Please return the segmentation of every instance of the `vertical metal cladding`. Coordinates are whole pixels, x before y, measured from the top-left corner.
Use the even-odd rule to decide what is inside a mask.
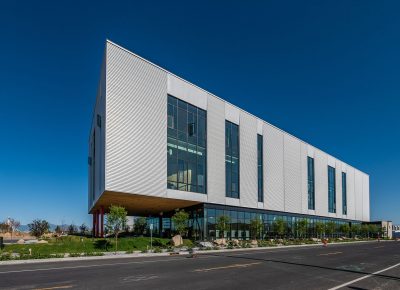
[[[308,214],[308,165],[308,159],[307,161],[308,153],[308,145],[302,142],[301,143],[301,157],[300,155],[301,161],[301,197],[302,203],[301,201],[302,209],[302,213],[304,214]],[[309,156],[312,157],[314,156]]]
[[[301,148],[300,141],[289,135],[285,134],[284,137],[284,171],[285,193],[285,211],[297,213],[302,213],[302,198],[301,191],[302,193],[301,182]]]
[[[363,174],[363,220],[365,221],[369,221],[370,217],[370,208],[369,189],[369,176],[365,174]]]
[[[167,143],[167,74],[160,69],[119,47],[111,43],[107,43],[107,80],[106,121],[107,125],[106,148],[106,188],[109,190],[155,196],[166,196],[167,157],[166,153]]]
[[[265,123],[263,127],[263,137],[265,153],[264,154],[265,159],[264,164],[264,205],[266,209],[281,211],[284,211],[284,200],[285,196],[284,187],[284,156],[283,145],[284,133],[270,125]]]
[[[343,216],[342,197],[342,165],[340,161],[336,160],[335,163],[335,171],[336,175],[335,179],[336,183],[336,215],[338,218],[342,218]]]
[[[225,102],[211,95],[208,95],[207,107],[207,185],[208,201],[216,203],[225,204]]]
[[[328,216],[328,159],[326,154],[319,150],[315,150],[315,156],[314,160],[315,170],[315,207],[316,205],[315,211],[317,215]]]
[[[350,167],[351,166],[346,166],[347,182],[347,202],[348,206],[347,213],[347,218],[350,219],[354,219],[356,218],[355,209],[355,205],[356,201],[355,196],[355,172],[354,168]]]
[[[240,119],[239,133],[240,139],[240,202],[241,206],[257,208],[258,196],[258,187],[257,180],[258,175],[257,168],[257,119],[250,115],[244,112],[240,112]]]
[[[360,171],[356,170],[355,171],[355,176],[354,174],[355,182],[355,218],[358,220],[362,220],[363,216],[363,189],[362,174]]]

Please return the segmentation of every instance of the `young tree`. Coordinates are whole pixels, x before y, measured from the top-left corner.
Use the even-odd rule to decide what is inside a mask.
[[[378,232],[378,226],[374,224],[370,224],[369,226],[368,224],[369,232],[373,238]]]
[[[177,232],[182,238],[185,233],[187,229],[188,226],[189,214],[182,209],[183,210],[176,210],[175,214],[173,215],[171,219],[175,227],[176,232]]]
[[[142,235],[143,235],[147,225],[147,221],[145,217],[138,217],[135,221],[134,225],[134,229],[137,234]]]
[[[111,205],[109,209],[109,213],[107,214],[107,218],[106,227],[108,231],[109,232],[114,234],[115,238],[115,251],[117,251],[118,247],[118,235],[122,232],[123,232],[126,226],[127,220],[127,212],[125,208],[124,207]]]
[[[328,236],[332,237],[335,232],[337,227],[335,222],[334,221],[330,221],[326,223],[326,228],[325,230],[328,235]]]
[[[45,220],[36,219],[31,222],[33,223],[28,224],[28,229],[29,227],[30,234],[38,238],[42,236],[44,234],[48,232],[50,227],[49,223]]]
[[[350,227],[348,223],[343,223],[345,224],[341,224],[340,227],[340,231],[347,237],[350,231]]]
[[[287,230],[287,225],[285,221],[281,218],[279,218],[273,222],[273,228],[274,232],[280,236],[281,239],[285,234]]]
[[[1,222],[0,225],[0,232],[3,233],[7,233],[9,230],[9,225],[5,222]]]
[[[12,218],[8,218],[7,220],[8,230],[8,231],[10,234],[12,240],[13,234],[19,227],[20,225],[20,222],[19,221]]]
[[[316,232],[320,239],[321,238],[322,238],[325,232],[325,224],[323,222],[319,221],[315,223],[315,228]]]
[[[224,232],[229,228],[230,220],[229,216],[224,215],[217,217],[216,226],[216,230],[218,230],[220,234],[220,238],[224,238]]]
[[[369,238],[369,226],[367,224],[363,224],[361,227],[361,231],[363,235],[365,238]]]
[[[263,223],[261,219],[257,218],[250,220],[250,229],[252,234],[253,240],[256,240],[257,238],[261,238],[261,235],[263,227]]]
[[[302,219],[296,222],[296,228],[298,235],[300,238],[304,238],[304,236],[307,232],[307,229],[308,223],[307,219]]]
[[[57,225],[54,231],[55,231],[55,233],[59,235],[62,234],[63,231],[62,230],[61,226]]]
[[[360,233],[361,229],[361,228],[360,224],[352,224],[351,228],[350,229],[353,238]]]
[[[84,222],[79,228],[80,230],[81,235],[85,235],[88,229],[88,228]]]
[[[68,234],[71,235],[75,234],[77,232],[77,228],[74,224],[70,224],[68,228]]]

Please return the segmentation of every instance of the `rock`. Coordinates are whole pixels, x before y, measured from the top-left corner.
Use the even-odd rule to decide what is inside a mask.
[[[314,242],[320,242],[321,240],[317,238],[312,238],[311,240]]]
[[[238,239],[233,239],[232,242],[234,246],[240,246],[240,243]]]
[[[179,246],[183,244],[183,240],[181,236],[179,235],[174,235],[176,236],[172,237],[172,241],[171,239],[173,246]]]
[[[214,243],[220,246],[225,246],[227,243],[225,238],[221,238],[223,239],[218,239],[214,240]]]
[[[210,242],[204,241],[206,242],[199,242],[199,245],[202,247],[208,248],[206,247],[212,248],[213,246],[214,245]]]
[[[24,244],[25,243],[24,239],[21,239],[17,241],[17,244]]]
[[[44,240],[40,240],[36,243],[41,244],[48,244],[48,241]]]
[[[251,245],[254,246],[258,246],[258,244],[257,240],[251,240]]]

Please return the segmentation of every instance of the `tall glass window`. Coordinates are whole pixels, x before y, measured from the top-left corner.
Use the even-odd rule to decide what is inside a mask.
[[[336,213],[336,195],[335,168],[328,166],[328,211],[331,213]]]
[[[191,105],[172,96],[168,95],[168,122],[167,159],[167,178],[168,188],[191,192],[206,193],[206,123],[207,118],[206,111]]]
[[[347,177],[345,172],[342,172],[342,209],[343,215],[347,215]]]
[[[240,188],[239,184],[240,180],[239,171],[239,126],[228,121],[225,121],[225,143],[226,165],[226,196],[234,198],[240,198]]]
[[[308,209],[311,210],[315,210],[315,178],[314,163],[314,159],[310,157],[307,157],[308,178]]]
[[[263,136],[259,135],[257,135],[257,145],[258,151],[257,149],[258,169],[258,202],[262,202],[264,201],[263,182]]]

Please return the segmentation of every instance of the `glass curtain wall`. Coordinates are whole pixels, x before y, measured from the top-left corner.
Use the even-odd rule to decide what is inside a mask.
[[[168,95],[168,129],[167,152],[167,178],[168,188],[186,191],[202,193],[207,194],[206,183],[206,130],[207,118],[206,111],[191,105],[172,96]]]
[[[335,172],[335,168],[328,166],[328,211],[331,213],[336,213],[336,184],[335,180],[336,180]]]
[[[343,215],[347,215],[347,177],[345,172],[342,172],[342,209]]]
[[[308,209],[311,210],[315,210],[315,180],[314,163],[314,159],[310,157],[307,157],[308,179]]]
[[[258,151],[257,149],[258,169],[258,202],[264,202],[263,182],[263,136],[259,135],[257,135],[257,145]]]
[[[240,167],[239,166],[239,126],[228,121],[225,121],[225,145],[226,163],[225,161],[226,169],[226,196],[233,198],[240,198],[240,184],[239,186],[240,179],[239,172]]]

